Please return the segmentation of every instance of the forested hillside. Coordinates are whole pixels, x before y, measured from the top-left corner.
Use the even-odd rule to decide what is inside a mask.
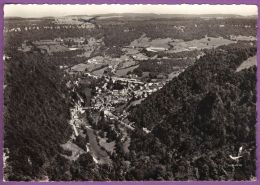
[[[255,135],[256,113],[256,67],[252,67],[235,73],[237,67],[247,58],[256,54],[256,47],[245,43],[240,43],[226,46],[222,46],[214,50],[208,52],[192,66],[161,89],[147,98],[133,110],[130,119],[136,123],[137,131],[132,133],[131,148],[134,165],[128,174],[130,179],[173,179],[177,180],[194,179],[207,180],[211,179],[218,180],[232,179],[237,180],[246,180],[255,175]],[[237,156],[240,147],[242,147],[242,157],[235,161],[231,159],[230,155]],[[142,126],[148,128],[152,132],[147,134],[141,130]],[[159,169],[160,173],[155,173]]]
[[[71,128],[68,123],[70,116],[68,99],[65,90],[65,85],[62,79],[63,75],[52,63],[44,60],[44,57],[38,54],[32,54],[28,55],[16,53],[10,56],[12,58],[5,61],[5,86],[4,113],[5,131],[4,135],[5,139],[4,147],[10,152],[7,160],[8,164],[8,180],[31,180],[42,179],[47,175],[47,171],[50,170],[52,161],[58,154],[60,150],[60,144],[67,141],[72,132]]]

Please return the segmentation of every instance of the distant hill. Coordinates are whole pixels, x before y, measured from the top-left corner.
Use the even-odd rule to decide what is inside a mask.
[[[6,16],[8,17],[4,17],[4,20],[8,20],[6,21],[10,20],[8,21],[13,20],[39,20],[50,19],[54,19],[54,17],[49,16],[43,17],[37,18],[39,17],[35,18],[37,17],[33,18],[35,17],[28,18],[20,17],[10,17]]]
[[[220,17],[218,16],[227,17],[245,17],[241,15],[231,14],[164,14],[146,13],[110,13],[108,14],[103,14],[83,15],[67,15],[70,16],[114,16],[118,15],[125,16],[137,16],[135,17],[142,16],[153,16],[170,17],[199,17],[203,16],[210,17]]]
[[[5,20],[22,20],[26,18],[18,17],[4,17]]]
[[[73,17],[79,17],[94,16],[98,16],[98,19],[102,19],[104,17],[111,17],[111,19],[116,18],[114,19],[119,18],[138,19],[142,18],[145,19],[156,19],[161,18],[165,19],[176,18],[246,18],[246,16],[237,15],[233,14],[163,14],[145,13],[112,13],[108,14],[104,14],[86,15],[73,15]],[[254,18],[253,15],[252,18]]]
[[[109,17],[113,18],[117,17],[132,18],[175,18],[194,18],[192,17],[199,18],[197,17],[206,18],[204,17],[211,18],[220,18],[218,17],[227,18],[257,18],[257,15],[245,16],[233,14],[164,14],[146,13],[111,13],[107,14],[93,14],[71,15],[61,16],[64,17],[74,17],[83,18],[81,17],[88,18],[86,17],[90,18],[98,16],[101,20],[103,16],[104,17]],[[19,19],[52,19],[56,17],[50,16],[45,16],[47,17],[34,18],[12,17],[5,17],[6,20]]]

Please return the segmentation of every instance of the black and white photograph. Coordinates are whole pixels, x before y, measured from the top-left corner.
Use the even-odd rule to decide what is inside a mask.
[[[3,151],[4,171],[4,181],[37,181],[41,182],[60,181],[256,181],[256,114],[257,24],[258,10],[256,5],[194,5],[190,4],[170,5],[83,4],[79,5],[45,4],[4,4],[4,49],[3,53],[4,71],[4,147]]]

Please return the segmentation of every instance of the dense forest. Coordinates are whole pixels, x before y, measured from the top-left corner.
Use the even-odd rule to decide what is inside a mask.
[[[4,147],[9,149],[9,160],[10,167],[7,179],[12,180],[27,180],[40,179],[44,177],[51,166],[51,164],[60,151],[60,144],[66,142],[72,133],[71,127],[67,123],[70,118],[68,97],[63,80],[63,75],[53,64],[48,61],[44,60],[44,56],[37,54],[26,55],[17,53],[10,56],[12,58],[5,61],[5,84],[7,84],[4,93],[4,131]]]
[[[129,179],[166,179],[183,180],[188,179],[211,180],[225,180],[229,179],[238,180],[248,180],[255,175],[255,150],[256,98],[256,68],[252,67],[235,73],[237,67],[247,58],[256,54],[256,46],[249,46],[249,42],[219,47],[215,50],[210,51],[192,66],[185,70],[179,77],[174,79],[165,86],[159,91],[151,95],[133,110],[129,118],[136,123],[137,131],[132,133],[132,137],[130,149],[132,153],[132,169],[129,173]],[[241,146],[243,147],[242,157],[237,161],[233,161],[228,155],[236,156]],[[142,126],[148,128],[152,132],[147,134],[141,130]],[[160,173],[156,173],[159,169]]]
[[[157,75],[161,73],[165,73],[168,74],[174,71],[174,68],[177,72],[179,68],[186,67],[193,64],[194,60],[189,58],[185,59],[176,59],[172,58],[170,59],[150,59],[143,61],[141,61],[138,67],[139,68],[134,69],[132,73],[133,73],[139,76],[142,76],[142,72],[149,72],[153,74],[153,75]],[[176,70],[176,66],[178,66],[178,67]]]

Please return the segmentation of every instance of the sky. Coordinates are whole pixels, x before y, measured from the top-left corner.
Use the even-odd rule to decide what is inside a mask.
[[[179,5],[117,5],[69,5],[17,5],[11,4],[4,6],[4,16],[7,17],[13,16],[29,18],[34,17],[39,17],[52,16],[56,17],[70,15],[91,15],[95,14],[118,13],[144,13],[167,14],[234,14],[246,16],[251,15],[257,15],[257,5],[189,5],[185,4]]]

